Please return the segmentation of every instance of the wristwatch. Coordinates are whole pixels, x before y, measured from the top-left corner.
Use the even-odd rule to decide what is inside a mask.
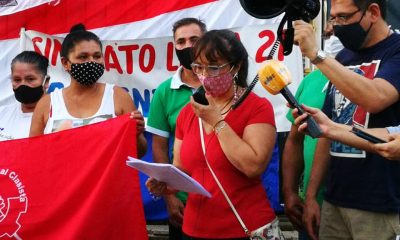
[[[315,65],[322,62],[322,61],[326,59],[327,56],[326,52],[322,51],[323,50],[319,50],[318,49],[316,58],[312,59],[311,62],[311,63]]]

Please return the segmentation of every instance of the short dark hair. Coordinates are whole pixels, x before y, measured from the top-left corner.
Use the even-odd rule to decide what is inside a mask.
[[[48,70],[49,61],[46,57],[34,51],[23,51],[13,58],[12,62],[11,63],[11,70],[12,72],[14,67],[17,62],[22,63],[32,64],[36,69],[38,71],[45,76],[47,75],[47,68]]]
[[[241,66],[238,72],[238,77],[236,81],[237,84],[242,87],[247,87],[248,63],[248,54],[245,48],[241,42],[236,36],[235,33],[229,30],[214,30],[207,32],[195,43],[194,48],[194,59],[197,59],[203,53],[208,61],[217,61],[218,58],[222,58],[226,60],[230,63],[230,66]]]
[[[175,38],[175,33],[177,29],[183,26],[190,25],[190,24],[194,24],[198,25],[202,33],[205,33],[207,30],[205,23],[201,20],[196,18],[184,18],[179,20],[174,23],[172,29],[173,35]]]
[[[382,18],[385,19],[386,17],[387,5],[386,1],[388,0],[353,0],[354,3],[358,8],[362,10],[366,10],[370,4],[371,5],[372,3],[376,3],[379,5],[381,13]]]
[[[102,49],[102,44],[98,36],[90,31],[86,31],[86,29],[84,25],[80,23],[80,24],[75,25],[71,28],[70,32],[65,38],[62,44],[60,53],[61,57],[69,58],[68,57],[68,55],[70,51],[74,48],[76,44],[82,41],[90,41],[92,40],[98,43],[101,49]]]

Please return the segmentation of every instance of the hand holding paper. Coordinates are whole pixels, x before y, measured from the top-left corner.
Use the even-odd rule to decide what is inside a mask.
[[[171,164],[155,163],[150,163],[137,159],[130,157],[128,157],[127,165],[138,170],[155,179],[160,182],[164,182],[170,187],[181,191],[200,194],[209,197],[212,195],[202,186],[195,180]]]

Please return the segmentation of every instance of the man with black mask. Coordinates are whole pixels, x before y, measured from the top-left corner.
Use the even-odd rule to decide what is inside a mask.
[[[24,51],[17,55],[11,62],[11,82],[15,98],[20,103],[16,103],[0,107],[0,141],[23,138],[28,137],[31,123],[32,115],[37,103],[43,95],[49,79],[47,74],[48,62],[49,62],[47,58],[33,51]]]
[[[173,32],[175,52],[182,66],[180,66],[176,73],[157,87],[151,102],[146,129],[148,132],[152,133],[152,152],[154,161],[160,163],[172,163],[172,149],[175,130],[176,119],[180,111],[189,101],[193,91],[201,85],[197,77],[192,71],[190,64],[192,63],[192,49],[194,44],[206,31],[206,26],[201,20],[194,18],[184,18],[174,23],[173,28]],[[167,208],[169,215],[169,239],[182,239],[182,233],[181,229],[182,223],[184,206],[187,198],[187,193],[180,192],[175,195],[171,194],[165,197]]]
[[[330,20],[333,25],[334,33],[345,47],[334,59],[325,55],[317,46],[312,25],[302,21],[295,21],[295,41],[299,46],[304,56],[308,57],[331,82],[329,87],[323,110],[334,122],[366,128],[380,128],[400,125],[400,105],[399,101],[400,81],[400,36],[392,31],[385,21],[386,0],[331,0]],[[316,240],[319,227],[319,239],[395,239],[395,235],[400,235],[399,215],[400,207],[400,162],[387,160],[377,154],[369,153],[337,141],[321,138],[318,142],[311,176],[306,196],[303,220],[311,237]],[[326,181],[326,192],[321,212],[315,199],[318,187],[325,177]]]

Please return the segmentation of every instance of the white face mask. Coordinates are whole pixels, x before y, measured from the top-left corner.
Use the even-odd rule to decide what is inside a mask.
[[[344,48],[342,44],[338,38],[336,36],[332,35],[326,40],[325,41],[325,52],[327,52],[330,56],[335,57],[337,53],[343,49]]]

